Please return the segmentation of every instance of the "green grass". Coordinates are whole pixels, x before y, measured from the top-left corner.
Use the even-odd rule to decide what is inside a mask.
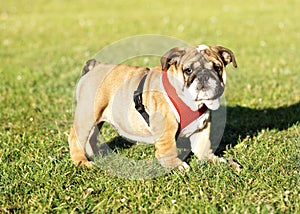
[[[44,1],[13,0],[0,2],[0,84],[0,212],[32,213],[73,212],[79,213],[104,212],[137,213],[141,212],[178,213],[300,213],[300,187],[299,183],[300,171],[300,86],[300,45],[299,1],[293,0],[282,2],[273,0],[237,1],[152,1],[147,2],[134,0],[125,2],[115,0],[105,1]],[[230,48],[235,52],[239,68],[235,70],[230,66],[228,70],[228,84],[226,90],[227,121],[222,143],[218,151],[227,158],[232,157],[242,165],[243,169],[239,174],[225,164],[198,163],[193,156],[189,158],[190,170],[182,173],[176,170],[157,178],[142,180],[126,179],[115,177],[98,168],[89,170],[74,167],[70,161],[67,137],[72,121],[73,101],[73,93],[84,62],[95,55],[100,49],[111,43],[127,37],[141,34],[159,34],[172,36],[192,44],[206,43],[213,45],[218,44]],[[125,157],[137,158],[141,155],[153,157],[153,147],[139,145],[124,149],[118,147],[116,151]],[[107,126],[103,131],[105,139],[109,140],[116,134]],[[138,65],[144,66],[143,60],[135,60]]]

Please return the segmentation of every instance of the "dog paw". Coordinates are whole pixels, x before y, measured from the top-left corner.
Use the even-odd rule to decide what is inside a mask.
[[[228,160],[222,157],[219,157],[215,155],[211,155],[208,159],[210,161],[214,163],[225,163],[229,164],[229,166],[236,170],[238,173],[242,170],[241,169],[240,165],[233,160],[233,158],[229,158]]]
[[[231,158],[229,158],[228,161],[230,166],[235,169],[238,173],[242,170],[240,165],[237,163]]]
[[[188,164],[184,162],[178,158],[171,158],[167,157],[169,158],[159,158],[158,160],[163,167],[170,168],[170,169],[175,168],[179,168],[177,169],[183,170],[187,168],[188,168]]]
[[[92,168],[94,164],[94,162],[86,160],[81,160],[83,161],[74,161],[74,165],[78,167],[81,167]]]
[[[190,166],[185,162],[182,162],[182,164],[178,166],[178,169],[181,171],[188,170]]]

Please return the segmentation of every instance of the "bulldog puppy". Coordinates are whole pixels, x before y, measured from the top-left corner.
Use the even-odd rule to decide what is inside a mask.
[[[74,115],[74,122],[68,139],[71,157],[75,165],[92,166],[92,162],[87,158],[97,153],[97,142],[96,138],[103,122],[108,122],[115,128],[120,135],[130,140],[154,144],[156,149],[156,157],[163,167],[184,169],[189,166],[178,158],[176,140],[178,136],[189,137],[192,151],[199,160],[225,161],[223,159],[215,156],[212,151],[210,139],[210,110],[217,110],[220,105],[220,97],[223,93],[226,81],[226,74],[225,67],[230,63],[237,67],[235,57],[232,51],[220,46],[213,46],[201,45],[170,49],[161,59],[161,65],[152,69],[125,65],[115,65],[98,62],[93,59],[88,61],[83,69],[82,76],[77,86],[76,93],[76,107]]]

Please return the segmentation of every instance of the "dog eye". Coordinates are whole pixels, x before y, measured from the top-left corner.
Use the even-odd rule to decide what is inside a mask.
[[[191,68],[186,68],[185,70],[184,68],[184,73],[188,75],[189,75],[193,72]]]
[[[214,70],[217,72],[221,72],[222,70],[222,66],[215,64],[214,65]]]

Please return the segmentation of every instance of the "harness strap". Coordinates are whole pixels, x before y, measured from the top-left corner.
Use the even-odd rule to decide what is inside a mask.
[[[148,125],[149,126],[150,126],[149,117],[148,113],[147,113],[143,104],[143,102],[142,97],[144,84],[147,77],[147,73],[146,73],[141,80],[137,88],[134,92],[133,98],[135,105],[136,110],[139,112],[144,119]]]
[[[174,87],[170,82],[167,75],[167,69],[168,71],[167,67],[163,72],[162,76],[162,80],[163,86],[167,94],[177,111],[180,117],[180,130],[182,130],[198,118],[208,110],[207,106],[203,104],[201,108],[195,111],[191,110],[191,109],[178,95],[175,88]]]

